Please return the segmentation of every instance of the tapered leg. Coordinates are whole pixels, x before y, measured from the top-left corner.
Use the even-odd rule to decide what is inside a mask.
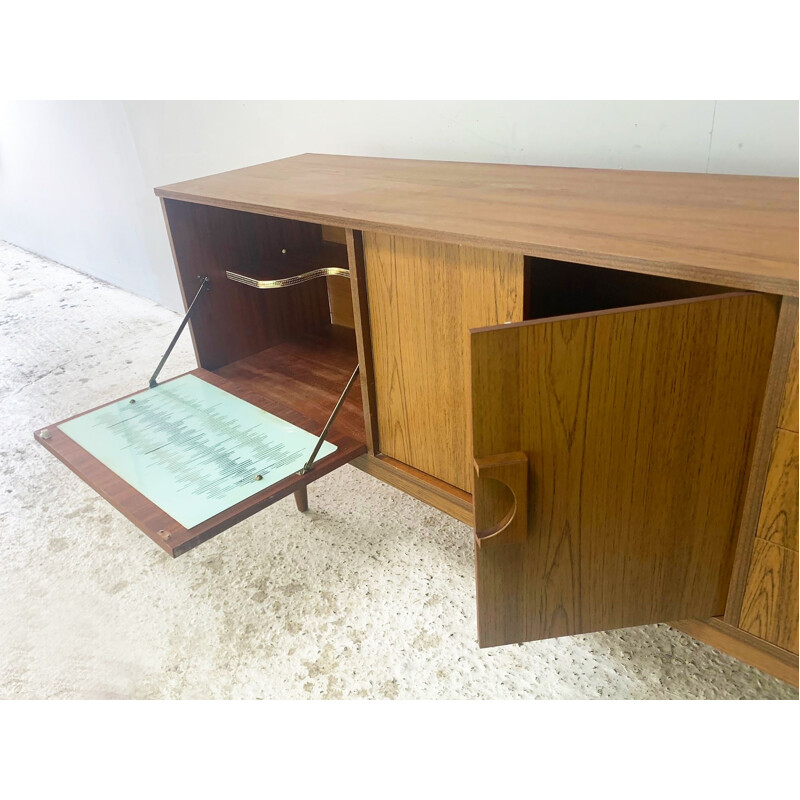
[[[294,492],[294,497],[298,511],[303,512],[308,511],[308,502],[307,487],[303,487]]]

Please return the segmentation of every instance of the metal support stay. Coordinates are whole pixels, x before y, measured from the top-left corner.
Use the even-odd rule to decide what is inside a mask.
[[[309,472],[313,467],[313,463],[332,425],[341,409],[346,398],[355,380],[359,373],[359,366],[357,365],[334,408],[320,435],[316,444],[307,462],[297,474],[303,475]]]
[[[190,318],[199,298],[204,291],[210,290],[210,281],[208,276],[197,276],[201,278],[201,284],[198,290],[169,345],[149,381],[149,388],[155,388],[157,385],[157,378]]]

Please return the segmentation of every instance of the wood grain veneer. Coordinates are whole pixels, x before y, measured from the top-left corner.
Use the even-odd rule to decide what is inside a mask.
[[[331,325],[317,332],[303,335],[215,370],[220,376],[233,382],[239,387],[267,401],[272,400],[298,411],[321,427],[327,420],[356,365],[357,359],[354,330]],[[348,395],[331,429],[358,442],[365,442],[364,417],[359,385],[355,384]]]
[[[780,428],[797,433],[798,429],[798,332],[795,328],[795,336],[790,359],[785,391],[778,422]]]
[[[780,679],[796,687],[798,686],[798,656],[768,643],[725,622],[719,617],[705,620],[693,619],[668,623],[673,627],[690,635],[697,639]]]
[[[337,276],[330,276],[326,278],[332,324],[353,329],[355,325],[350,282],[349,278]]]
[[[798,433],[776,429],[756,536],[765,540],[797,552],[798,548]]]
[[[796,298],[782,297],[780,310],[767,381],[744,501],[727,605],[724,614],[725,622],[734,626],[738,625],[745,588],[749,573],[754,541],[767,478],[772,446],[784,396],[792,349],[797,327],[798,302]]]
[[[352,465],[413,497],[414,497],[468,525],[473,525],[473,512],[472,495],[457,488],[388,457],[367,453],[351,461]]]
[[[739,623],[741,629],[793,653],[798,654],[798,552],[756,537]]]
[[[354,314],[350,278],[329,276],[326,280],[332,324],[350,328],[354,328]],[[345,252],[345,262],[347,261],[346,248],[347,242],[345,229],[327,226],[321,226],[322,241],[342,245]],[[345,268],[350,266],[346,263],[342,263]]]
[[[475,542],[478,547],[492,545],[496,540],[504,543],[525,541],[528,531],[528,457],[523,451],[476,458],[474,464],[475,471],[473,497]]]
[[[792,295],[798,294],[798,179],[723,175],[582,169],[371,158],[308,154],[158,188],[157,196],[343,227],[463,244],[748,289]]]
[[[366,439],[369,455],[375,454],[378,446],[378,424],[371,331],[369,321],[368,303],[364,257],[363,240],[361,232],[348,229],[346,235],[355,335],[360,368],[359,375],[361,388]]]
[[[213,370],[301,334],[330,325],[330,311],[325,280],[317,280],[278,290],[261,291],[228,279],[224,273],[229,270],[263,278],[281,278],[296,274],[298,268],[294,254],[307,248],[321,253],[322,240],[320,226],[201,205],[164,200],[164,210],[184,301],[190,300],[199,284],[198,275],[210,277],[210,288],[196,308],[190,326],[198,363],[206,369]],[[347,253],[343,251],[334,253],[344,266]],[[282,252],[289,250],[288,260]]]
[[[363,234],[380,452],[468,492],[472,487],[469,421],[469,328],[523,319],[523,261],[522,256],[367,232]]]
[[[742,498],[768,371],[778,313],[775,299],[760,295],[727,295],[518,324],[472,332],[472,397],[475,458],[522,450],[529,456],[529,538],[518,544],[493,543],[476,551],[480,644],[487,646],[692,617],[717,616],[724,610]]]

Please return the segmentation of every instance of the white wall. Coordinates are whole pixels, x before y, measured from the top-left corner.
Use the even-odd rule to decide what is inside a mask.
[[[798,105],[796,101],[406,101],[109,102],[25,102],[0,105],[0,237],[178,310],[181,306],[160,207],[151,189],[159,185],[306,152],[610,168],[798,176]]]

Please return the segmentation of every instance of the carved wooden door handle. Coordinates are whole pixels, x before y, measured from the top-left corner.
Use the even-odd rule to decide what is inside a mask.
[[[473,498],[475,521],[475,535],[478,546],[484,546],[490,543],[504,543],[521,542],[527,537],[528,521],[528,457],[523,451],[478,458],[474,459],[475,475]]]

